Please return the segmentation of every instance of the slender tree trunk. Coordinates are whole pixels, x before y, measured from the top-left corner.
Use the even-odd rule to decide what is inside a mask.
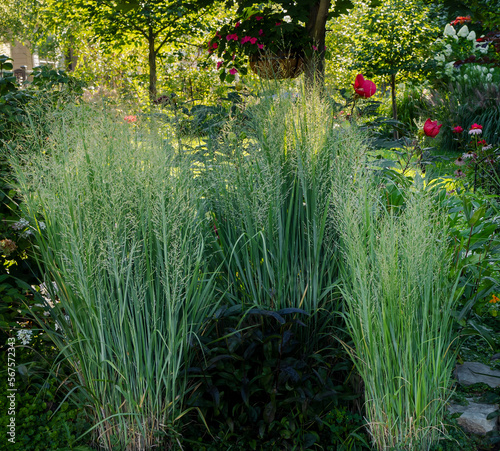
[[[149,57],[149,96],[151,101],[156,100],[157,96],[157,90],[156,86],[157,82],[156,57],[155,42],[155,38],[152,27],[150,25],[148,35]]]
[[[326,23],[328,18],[328,14],[331,4],[331,0],[317,0],[312,6],[310,10],[309,17],[306,27],[309,34],[317,51],[314,51],[312,56],[306,60],[306,67],[305,71],[306,83],[309,87],[316,86],[322,87],[324,84],[325,58]]]
[[[390,78],[391,92],[392,106],[393,118],[396,122],[398,119],[397,111],[396,94],[396,74],[391,74]],[[395,140],[399,139],[399,134],[397,129],[394,129],[394,138]]]

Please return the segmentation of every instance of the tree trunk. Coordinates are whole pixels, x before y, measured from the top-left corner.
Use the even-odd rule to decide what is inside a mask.
[[[157,82],[156,57],[155,42],[155,38],[152,27],[150,25],[148,35],[149,57],[149,96],[151,101],[156,100],[157,96],[157,90],[156,86]]]
[[[310,8],[309,18],[306,27],[309,34],[317,50],[313,52],[312,56],[306,60],[306,66],[305,70],[306,84],[311,87],[315,86],[322,87],[324,84],[325,52],[326,24],[331,3],[331,0],[319,0]]]
[[[393,118],[396,122],[398,119],[397,111],[396,94],[396,74],[391,74],[390,78],[391,92],[392,106]],[[394,138],[395,140],[399,139],[399,134],[397,129],[395,127],[394,132]]]

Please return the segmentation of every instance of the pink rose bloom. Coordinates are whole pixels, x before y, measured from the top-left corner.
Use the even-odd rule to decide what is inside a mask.
[[[257,39],[256,37],[252,37],[251,39],[250,37],[250,42],[251,44],[255,44],[257,43]]]
[[[241,43],[242,44],[244,44],[252,39],[251,38],[250,36],[246,36],[242,38]]]
[[[241,25],[240,22],[238,22],[235,24],[235,28],[237,28]]]
[[[453,128],[452,132],[455,133],[459,133],[463,132],[463,128],[461,126],[457,126]]]
[[[442,125],[438,125],[437,121],[432,121],[428,118],[425,123],[423,128],[425,135],[430,137],[433,138],[437,136]]]
[[[258,48],[262,50],[264,47],[264,45],[262,44],[258,44]]]
[[[233,68],[229,70],[229,73],[232,75],[234,75],[238,72],[236,68]]]
[[[356,93],[361,96],[367,98],[371,97],[376,91],[376,86],[374,82],[364,79],[363,75],[358,74],[356,78],[353,86]]]
[[[264,33],[262,29],[260,29],[258,33],[260,37],[261,36],[264,34]]]
[[[222,67],[223,62],[221,61],[220,60],[217,64],[217,69],[220,69],[221,65]]]

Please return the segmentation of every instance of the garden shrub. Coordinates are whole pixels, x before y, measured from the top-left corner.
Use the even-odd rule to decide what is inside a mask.
[[[309,327],[305,324],[307,314],[303,310],[292,308],[275,311],[254,308],[244,311],[238,306],[220,309],[207,325],[212,332],[202,336],[197,354],[200,366],[191,368],[193,390],[189,399],[189,405],[201,409],[213,439],[206,434],[202,444],[217,444],[220,449],[231,447],[253,449],[310,449],[323,444],[341,447],[343,441],[349,439],[348,432],[354,432],[355,426],[340,425],[339,415],[343,420],[357,417],[346,410],[347,400],[352,400],[356,395],[351,392],[345,382],[351,366],[342,350],[326,335],[313,343],[301,341],[297,329]],[[360,418],[355,424],[360,428]],[[357,442],[363,442],[360,434]]]

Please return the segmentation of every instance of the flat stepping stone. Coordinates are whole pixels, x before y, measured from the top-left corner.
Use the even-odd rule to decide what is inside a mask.
[[[470,402],[467,406],[450,403],[448,406],[448,411],[452,414],[457,413],[461,413],[461,417],[457,418],[457,423],[467,432],[483,436],[490,432],[498,429],[497,422],[497,418],[486,420],[489,414],[498,410],[499,406],[492,404],[484,404],[472,402],[469,398],[466,400]]]
[[[493,370],[486,365],[476,362],[466,362],[462,365],[457,365],[455,373],[456,378],[461,385],[472,385],[478,383],[484,383],[493,388],[500,387],[500,370]]]

